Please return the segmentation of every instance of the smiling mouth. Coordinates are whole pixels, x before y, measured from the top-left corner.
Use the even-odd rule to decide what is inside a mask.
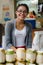
[[[25,18],[25,16],[20,16],[23,18]]]

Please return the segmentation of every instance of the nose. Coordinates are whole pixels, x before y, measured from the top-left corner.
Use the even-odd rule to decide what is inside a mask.
[[[22,13],[23,14],[24,14],[23,10]]]

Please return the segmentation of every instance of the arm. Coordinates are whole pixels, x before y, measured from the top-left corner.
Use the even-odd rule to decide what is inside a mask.
[[[27,48],[32,48],[32,27],[30,23],[28,26],[28,28],[27,39]]]
[[[16,50],[16,49],[12,44],[12,32],[13,24],[11,22],[7,22],[5,26],[5,41],[6,45],[5,49],[9,49],[10,48]]]

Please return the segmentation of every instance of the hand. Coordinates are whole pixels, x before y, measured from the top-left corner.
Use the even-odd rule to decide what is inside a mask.
[[[16,52],[16,48],[13,46],[11,46],[11,49],[15,50],[13,51]]]

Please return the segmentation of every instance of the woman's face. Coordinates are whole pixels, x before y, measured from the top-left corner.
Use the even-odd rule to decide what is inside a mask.
[[[16,12],[17,19],[18,17],[19,19],[24,20],[26,18],[27,14],[27,10],[25,6],[20,6],[20,8],[19,6]]]

